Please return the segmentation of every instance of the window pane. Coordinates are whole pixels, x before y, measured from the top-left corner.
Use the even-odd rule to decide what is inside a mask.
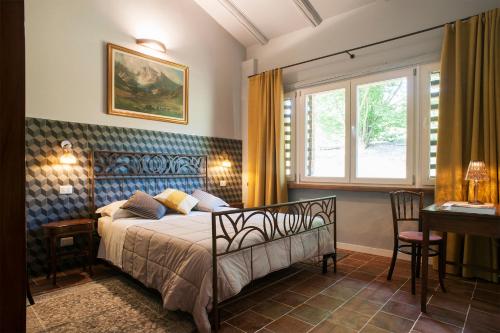
[[[439,105],[440,73],[441,72],[437,71],[430,74],[430,128],[430,143],[429,170],[429,178],[436,178],[436,167],[437,145],[437,140]]]
[[[345,177],[345,114],[346,90],[343,88],[312,94],[306,95],[305,99],[306,105],[306,175],[314,177]]]
[[[357,109],[356,117],[357,121],[356,174],[357,178],[390,178],[399,179],[406,178],[407,123],[407,77],[402,77],[389,80],[357,85],[356,92],[357,99],[356,103]]]
[[[284,100],[284,142],[285,166],[285,170],[286,176],[291,176],[292,170],[292,149],[291,145],[292,141],[292,99],[288,98]]]

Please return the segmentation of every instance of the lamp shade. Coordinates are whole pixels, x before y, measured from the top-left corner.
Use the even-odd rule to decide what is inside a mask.
[[[488,170],[484,162],[482,161],[476,161],[472,160],[469,164],[466,175],[465,180],[485,181],[489,180]]]

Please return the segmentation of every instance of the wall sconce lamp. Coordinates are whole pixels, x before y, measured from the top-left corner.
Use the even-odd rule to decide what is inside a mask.
[[[152,49],[156,51],[166,53],[166,49],[165,45],[161,42],[156,40],[150,39],[146,39],[140,38],[142,39],[136,39],[136,44],[140,45],[144,47]]]
[[[230,168],[232,165],[231,160],[230,162],[227,158],[223,160],[222,165],[223,168]]]
[[[67,140],[65,140],[61,142],[61,146],[63,150],[63,154],[60,156],[59,160],[60,164],[67,165],[72,165],[77,163],[77,160],[72,150],[72,144]]]
[[[478,193],[478,181],[488,181],[489,179],[488,170],[486,166],[484,161],[476,161],[472,160],[469,164],[466,175],[465,180],[470,180],[474,181],[474,201],[468,203],[475,204],[483,204],[477,199]]]

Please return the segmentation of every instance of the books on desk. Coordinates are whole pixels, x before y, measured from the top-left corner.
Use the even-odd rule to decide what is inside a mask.
[[[477,214],[496,215],[496,209],[495,205],[491,203],[477,204],[473,204],[466,202],[449,201],[443,204],[441,208],[444,210],[453,211],[451,212],[473,213]]]

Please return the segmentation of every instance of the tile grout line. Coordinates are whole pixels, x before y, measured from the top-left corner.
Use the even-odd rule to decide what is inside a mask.
[[[364,290],[366,289],[368,285],[382,275],[382,273],[379,273],[381,274],[375,276],[375,278],[370,281],[363,287],[337,307],[335,309],[331,314],[335,313],[336,311],[342,307],[359,294]],[[359,266],[348,274],[342,278],[342,280],[347,277],[352,273],[356,271],[361,267],[373,261],[373,257],[366,262],[362,265]],[[327,320],[328,317],[325,317],[325,318],[315,325],[309,330],[306,332],[310,332],[315,328]],[[364,281],[360,280],[358,280],[362,282]],[[365,328],[363,326],[361,329]],[[340,325],[343,326],[345,325]]]
[[[287,289],[285,291],[291,292],[308,298],[303,302],[294,307],[284,303],[275,300],[271,297],[267,299],[260,303],[262,303],[268,300],[271,300],[283,305],[293,308],[288,311],[275,319],[270,318],[266,316],[256,312],[251,309],[259,304],[259,303],[254,305],[246,311],[250,311],[251,311],[266,318],[273,320],[271,322],[265,325],[258,330],[259,331],[263,330],[264,328],[270,331],[275,332],[268,328],[269,324],[270,325],[274,322],[284,317],[300,306],[304,304],[325,290],[336,284],[344,279],[348,275],[345,275],[338,280],[334,281],[334,283],[316,293],[312,296],[309,296]],[[312,326],[315,327],[317,326],[300,319],[301,318],[291,317]],[[245,310],[235,315],[229,319],[225,320],[224,322],[233,318],[245,312]],[[302,283],[306,281],[311,278],[309,278],[299,282],[298,281],[297,285]],[[305,269],[303,270],[305,271],[311,272]],[[312,274],[317,274],[316,272]]]
[[[397,289],[385,303],[383,303],[379,310],[376,311],[361,328],[359,331],[362,331],[370,322],[378,313],[383,312],[382,310],[392,299],[397,292],[401,290],[401,288],[409,281],[408,277],[407,280]],[[406,317],[405,319],[407,319]]]
[[[471,308],[472,304],[472,301],[477,288],[477,277],[475,280],[474,288],[472,294],[470,298],[471,304],[470,302],[467,311],[466,316],[464,320],[464,325],[462,329],[462,333],[464,332],[467,322]]]
[[[269,325],[287,315],[297,308],[321,293],[327,289],[337,284],[346,278],[350,274],[356,270],[363,265],[360,265],[355,269],[342,277],[327,287],[321,290],[312,296],[307,298],[305,301],[290,310],[270,323],[266,325],[259,330],[265,329],[275,332],[268,328]],[[318,323],[315,325],[304,321],[299,318],[291,317],[312,326],[307,332],[309,332],[325,321],[328,316],[324,318]],[[339,308],[346,304],[352,297],[356,296],[359,292],[366,287],[362,287],[359,291],[342,303],[331,312],[328,313],[329,315],[335,312]],[[289,290],[290,291],[307,297],[308,296]],[[364,263],[366,264],[372,260],[372,258],[368,261]],[[337,298],[326,295],[324,295],[335,299]],[[284,304],[279,302],[277,303]]]

